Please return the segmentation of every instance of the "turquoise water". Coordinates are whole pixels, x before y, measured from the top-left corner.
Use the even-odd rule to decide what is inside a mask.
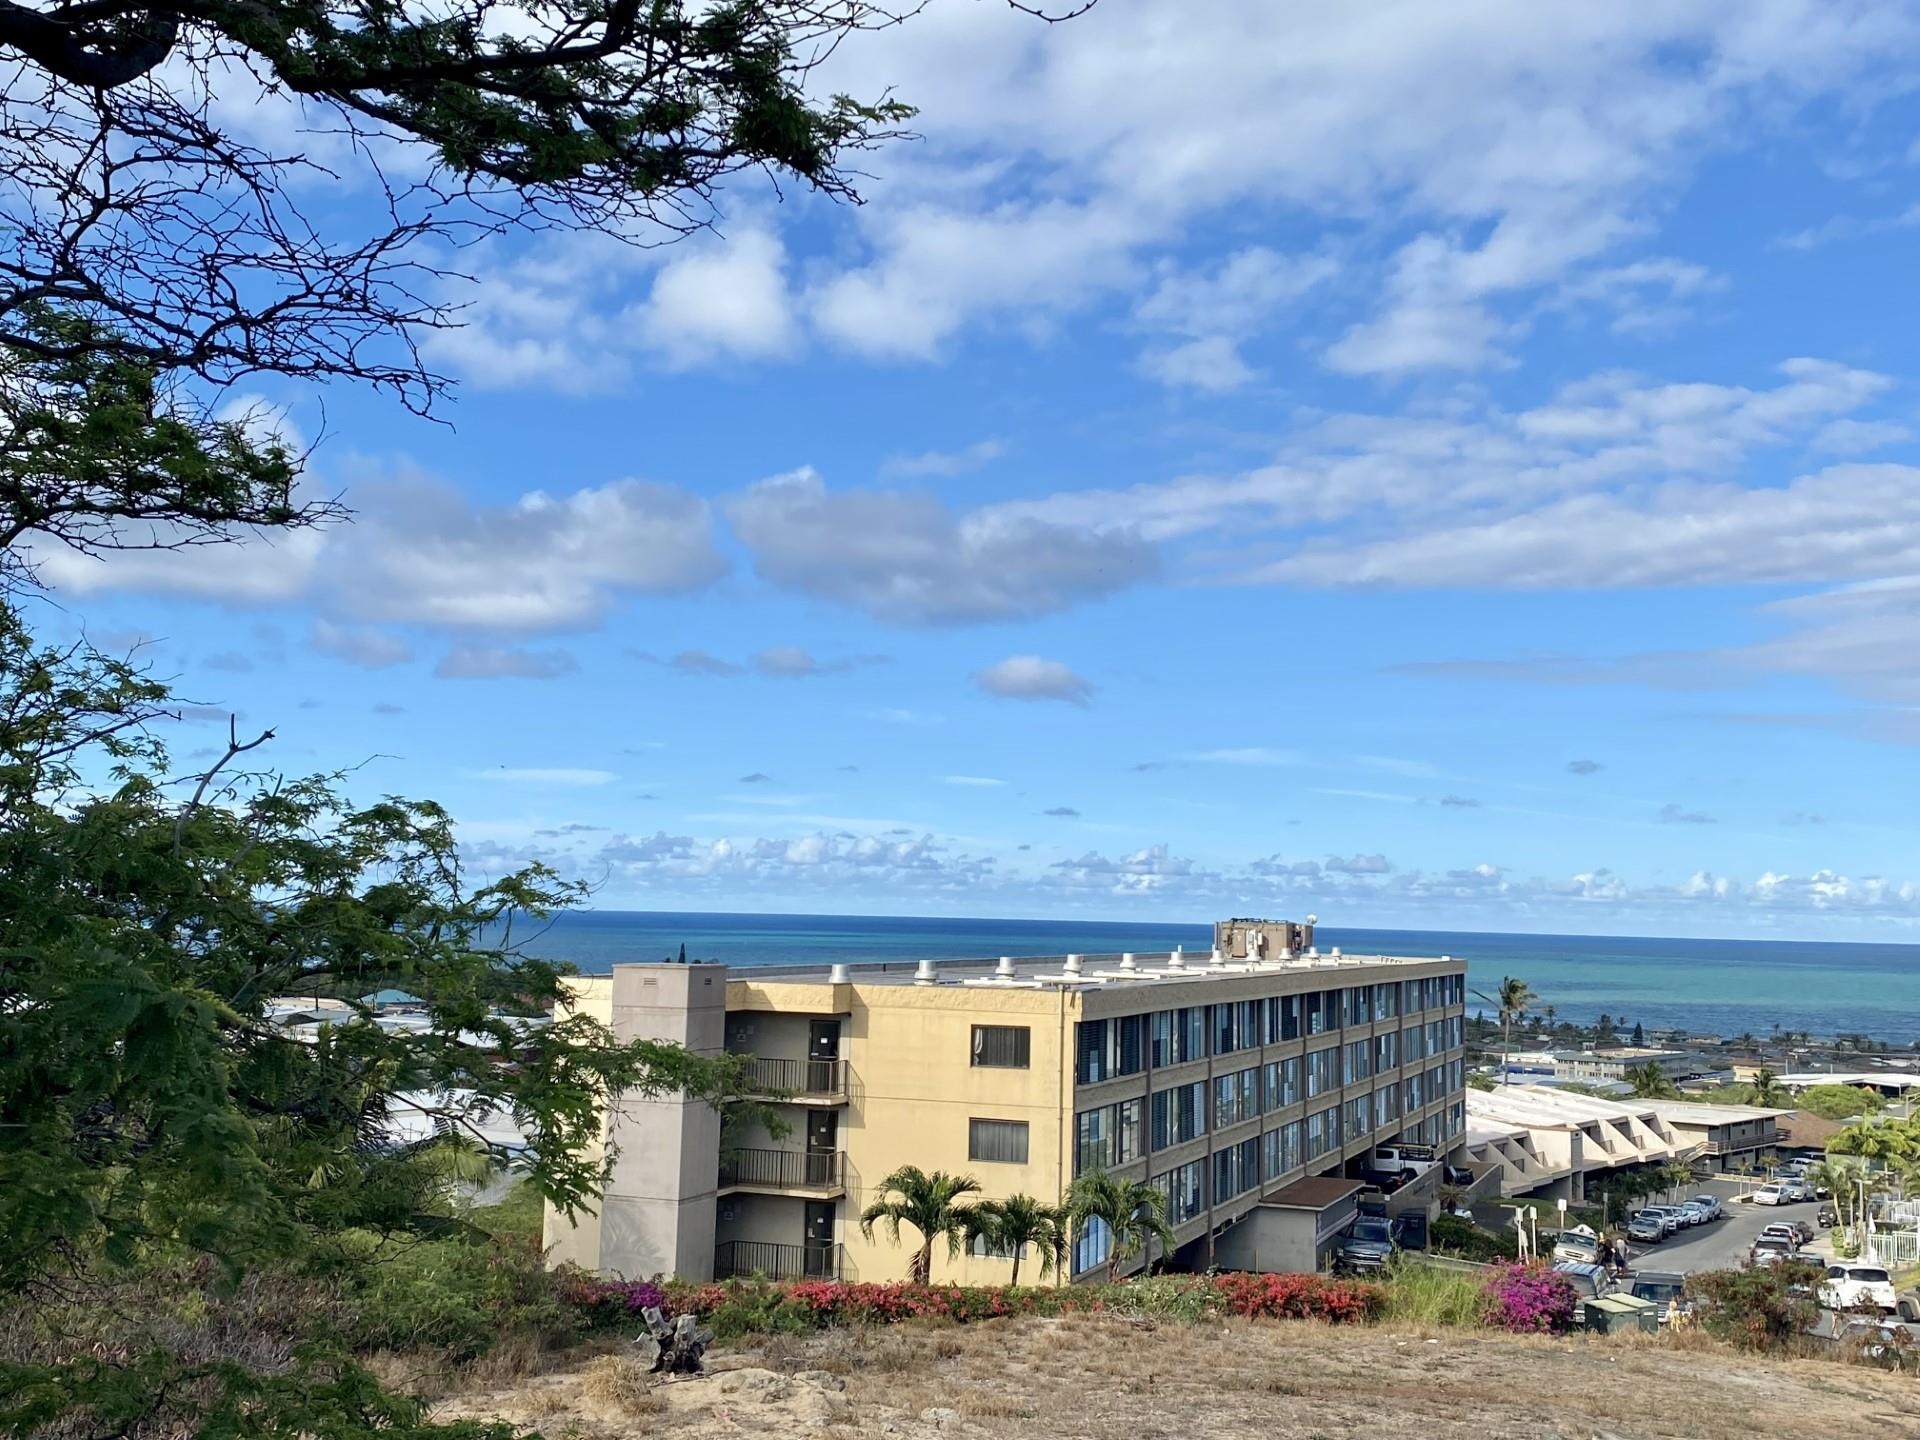
[[[1449,954],[1469,961],[1469,985],[1491,993],[1504,975],[1521,976],[1560,1019],[1589,1023],[1604,1011],[1628,1029],[1636,1021],[1650,1029],[1677,1026],[1701,1033],[1768,1035],[1774,1027],[1820,1035],[1863,1032],[1902,1046],[1920,1040],[1920,947],[1901,945],[1322,929],[1316,935],[1322,951],[1335,944],[1352,953]],[[604,973],[614,962],[673,958],[683,943],[690,958],[742,964],[819,963],[1089,952],[1204,950],[1211,944],[1211,924],[1129,923],[1037,920],[593,911],[561,915],[527,947],[530,953],[573,962],[589,973]]]

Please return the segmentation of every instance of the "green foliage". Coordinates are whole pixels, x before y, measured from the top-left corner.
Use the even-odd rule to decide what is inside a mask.
[[[1103,1223],[1112,1236],[1108,1260],[1108,1282],[1117,1281],[1121,1268],[1157,1241],[1164,1256],[1174,1248],[1174,1234],[1167,1220],[1167,1195],[1150,1183],[1118,1179],[1099,1169],[1078,1175],[1069,1190],[1065,1209],[1076,1236],[1091,1220]]]
[[[1466,1084],[1468,1088],[1484,1092],[1491,1091],[1497,1088],[1495,1080],[1476,1070],[1469,1070],[1466,1074]]]
[[[1696,1301],[1696,1319],[1711,1333],[1743,1348],[1758,1350],[1778,1349],[1811,1327],[1819,1314],[1813,1293],[1822,1275],[1817,1264],[1796,1260],[1765,1266],[1689,1275],[1685,1292]]]
[[[538,1246],[520,1241],[409,1240],[378,1242],[367,1236],[366,1265],[354,1267],[344,1338],[354,1352],[438,1350],[447,1361],[459,1364],[485,1353],[504,1335],[534,1335],[546,1344],[559,1344],[576,1332],[577,1321],[562,1305]]]
[[[1489,1301],[1481,1273],[1424,1263],[1414,1257],[1400,1256],[1391,1263],[1384,1278],[1385,1304],[1383,1318],[1390,1322],[1427,1326],[1473,1327],[1484,1323]],[[1485,1259],[1511,1258],[1511,1245],[1505,1258],[1488,1254]]]
[[[1801,1092],[1794,1100],[1796,1108],[1833,1121],[1846,1121],[1877,1113],[1884,1107],[1884,1101],[1876,1094],[1856,1087],[1838,1084],[1813,1085]]]
[[[971,1225],[969,1206],[961,1202],[980,1191],[980,1184],[973,1176],[954,1176],[941,1171],[929,1173],[905,1164],[881,1180],[876,1198],[862,1211],[859,1222],[863,1234],[870,1240],[878,1227],[884,1227],[890,1240],[899,1244],[902,1223],[913,1227],[922,1239],[910,1261],[909,1272],[912,1282],[925,1285],[929,1280],[935,1243],[944,1239],[950,1258],[958,1255]]]
[[[1658,1063],[1652,1061],[1627,1068],[1623,1077],[1630,1087],[1633,1095],[1640,1098],[1667,1099],[1677,1099],[1680,1095],[1679,1089]]]
[[[357,806],[327,776],[292,780],[224,773],[241,741],[181,795],[145,722],[166,707],[164,687],[83,645],[54,651],[35,645],[15,609],[0,604],[0,1234],[0,1295],[29,1322],[57,1297],[158,1273],[189,1277],[181,1296],[223,1314],[234,1285],[251,1271],[294,1276],[322,1267],[339,1294],[369,1305],[368,1319],[319,1322],[300,1342],[311,1373],[233,1365],[212,1373],[178,1345],[179,1326],[157,1307],[105,1354],[63,1346],[48,1326],[0,1356],[0,1392],[111,1414],[127,1388],[178,1397],[208,1416],[249,1404],[279,1404],[319,1425],[317,1404],[367,1404],[341,1348],[356,1343],[432,1343],[470,1353],[501,1316],[538,1300],[522,1286],[531,1264],[480,1263],[472,1246],[420,1250],[416,1262],[374,1263],[390,1244],[479,1232],[451,1212],[448,1183],[470,1177],[477,1158],[470,1144],[393,1145],[382,1128],[397,1096],[439,1097],[451,1129],[482,1108],[511,1114],[536,1147],[527,1181],[541,1197],[572,1210],[592,1202],[609,1161],[588,1151],[615,1091],[678,1088],[721,1099],[744,1083],[739,1064],[652,1042],[621,1043],[599,1023],[563,1010],[537,1028],[509,1017],[547,1011],[562,1001],[564,970],[516,947],[508,920],[568,903],[576,892],[538,869],[474,888],[463,881],[450,821],[436,805],[392,799]],[[285,995],[362,995],[391,986],[422,998],[427,1029],[383,1030],[361,1004],[305,1044],[270,1021],[268,1002]],[[371,1248],[346,1240],[364,1231],[383,1239]]]
[[[1429,1228],[1429,1246],[1433,1251],[1483,1263],[1503,1259],[1517,1259],[1517,1236],[1510,1230],[1488,1231],[1461,1217],[1441,1214],[1432,1221]]]
[[[1010,1255],[1012,1262],[1011,1284],[1018,1285],[1022,1262],[1031,1251],[1040,1278],[1048,1277],[1067,1265],[1069,1219],[1065,1210],[1021,1193],[999,1200],[984,1200],[967,1209],[963,1223],[968,1239],[981,1238],[994,1252]]]

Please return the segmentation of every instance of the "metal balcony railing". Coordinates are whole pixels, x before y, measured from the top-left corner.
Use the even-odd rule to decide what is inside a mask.
[[[718,1182],[721,1187],[751,1187],[784,1190],[837,1190],[843,1186],[843,1155],[838,1152],[821,1152],[743,1148],[724,1151],[720,1158]]]
[[[844,1250],[839,1244],[816,1242],[796,1245],[753,1241],[728,1241],[716,1246],[714,1269],[715,1279],[759,1276],[775,1280],[844,1279]]]
[[[808,1099],[845,1100],[847,1091],[846,1062],[836,1059],[776,1059],[751,1057],[749,1061],[750,1081],[758,1093]]]

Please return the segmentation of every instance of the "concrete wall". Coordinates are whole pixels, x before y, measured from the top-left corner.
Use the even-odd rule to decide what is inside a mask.
[[[799,1246],[804,1242],[805,1201],[799,1197],[736,1193],[719,1200],[716,1210],[715,1244],[739,1240]]]
[[[1351,1197],[1324,1212],[1259,1205],[1215,1239],[1216,1264],[1225,1269],[1262,1272],[1313,1273],[1327,1267],[1334,1238],[1355,1216],[1355,1201]]]
[[[549,1206],[544,1210],[542,1239],[552,1264],[573,1264],[592,1271],[600,1268],[601,1206],[596,1203],[591,1212],[583,1211],[570,1219]],[[576,977],[566,983],[571,1002],[565,1010],[612,1027],[613,981],[611,976],[597,977]],[[604,1139],[585,1147],[583,1157],[596,1162],[605,1152]]]
[[[976,1177],[987,1199],[1023,1193],[1057,1204],[1071,1181],[1071,1044],[1079,997],[1068,992],[996,988],[854,983],[842,1050],[851,1070],[851,1097],[843,1127],[848,1193],[842,1229],[849,1265],[865,1280],[903,1279],[917,1239],[905,1228],[896,1247],[880,1229],[867,1241],[852,1218],[879,1195],[880,1181],[903,1164]],[[1024,1025],[1031,1031],[1029,1069],[974,1068],[971,1063],[972,1026],[982,1024]],[[969,1158],[969,1120],[976,1118],[1027,1122],[1028,1162],[1024,1165],[977,1162]],[[968,1283],[1004,1283],[1012,1265],[1004,1259],[965,1256],[950,1260],[943,1246],[936,1247],[933,1278]],[[1022,1280],[1039,1279],[1031,1256],[1023,1265]]]
[[[571,1259],[603,1273],[639,1279],[663,1274],[702,1280],[710,1276],[713,1260],[720,1118],[710,1105],[676,1094],[653,1097],[624,1095],[609,1117],[606,1143],[616,1154],[596,1225],[571,1225],[550,1213],[547,1228],[555,1260]],[[722,1048],[727,989],[723,965],[648,965],[618,966],[604,994],[599,984],[585,987],[578,1006],[584,1012],[606,1004],[616,1038],[672,1041],[700,1054],[718,1054]]]

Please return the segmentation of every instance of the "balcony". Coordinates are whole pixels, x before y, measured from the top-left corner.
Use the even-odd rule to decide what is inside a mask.
[[[838,1152],[821,1152],[743,1148],[723,1151],[720,1157],[718,1183],[720,1189],[821,1195],[840,1194],[844,1184],[843,1155]]]
[[[714,1279],[761,1277],[776,1280],[845,1279],[843,1247],[832,1243],[809,1243],[802,1245],[737,1240],[722,1243],[715,1248]]]
[[[806,1103],[843,1104],[847,1098],[847,1070],[846,1061],[813,1059],[774,1059],[748,1056],[749,1084],[755,1094],[767,1098],[790,1100]]]

